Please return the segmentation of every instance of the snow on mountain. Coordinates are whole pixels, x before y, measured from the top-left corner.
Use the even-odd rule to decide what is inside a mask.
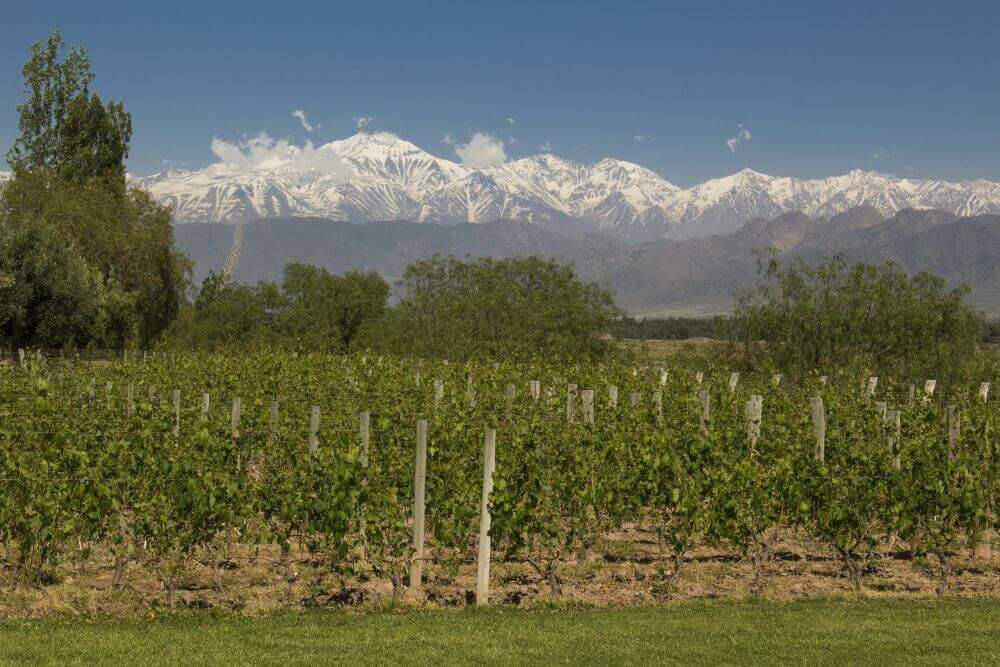
[[[507,220],[534,222],[585,221],[624,239],[702,236],[732,231],[754,217],[773,217],[795,209],[813,217],[828,217],[857,205],[867,204],[888,215],[905,208],[937,208],[965,215],[1000,212],[1000,184],[987,181],[952,183],[941,181],[900,179],[859,169],[841,176],[805,180],[767,175],[748,169],[683,190],[637,164],[607,158],[593,164],[576,163],[550,154],[537,155],[478,170],[433,155],[392,134],[364,132],[316,147],[298,147],[257,137],[259,151],[240,154],[197,171],[168,171],[134,180],[173,207],[176,221],[238,223],[265,217],[317,217],[358,222],[393,219],[447,224]]]

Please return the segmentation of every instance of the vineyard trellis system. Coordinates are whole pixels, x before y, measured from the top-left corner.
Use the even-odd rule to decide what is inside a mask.
[[[753,567],[752,591],[763,592],[777,530],[801,531],[834,552],[859,591],[867,564],[887,542],[900,542],[937,563],[938,593],[946,590],[955,553],[968,549],[988,559],[998,514],[997,401],[986,378],[970,387],[906,386],[886,379],[855,377],[834,369],[797,379],[777,375],[741,377],[722,368],[646,367],[608,364],[526,363],[455,364],[379,356],[333,356],[259,352],[246,355],[150,354],[93,364],[21,352],[17,362],[0,366],[0,541],[5,569],[14,586],[37,586],[44,571],[70,557],[107,557],[118,587],[127,567],[148,568],[161,581],[171,604],[180,574],[193,559],[221,568],[234,550],[272,545],[290,587],[297,575],[290,557],[294,544],[308,552],[317,568],[339,578],[391,580],[395,595],[421,587],[424,563],[477,563],[475,600],[488,600],[491,559],[527,563],[558,594],[561,563],[590,549],[602,534],[637,524],[658,537],[657,593],[669,597],[691,549],[699,542],[733,549]]]

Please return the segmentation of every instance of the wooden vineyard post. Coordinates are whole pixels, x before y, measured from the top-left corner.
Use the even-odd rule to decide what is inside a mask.
[[[876,413],[879,415],[880,420],[885,421],[887,412],[887,402],[875,402]]]
[[[531,380],[529,383],[529,388],[530,394],[533,400],[538,401],[541,395],[541,386],[540,381],[536,380]]]
[[[634,409],[639,407],[641,402],[641,392],[632,392],[630,395],[630,406]]]
[[[424,551],[424,526],[426,475],[427,436],[427,420],[418,420],[416,427],[416,455],[414,471],[413,528],[413,560],[411,564],[409,586],[414,591],[421,589]]]
[[[947,414],[948,424],[947,428],[948,448],[948,454],[949,460],[955,460],[957,452],[957,446],[960,429],[960,422],[957,407],[950,404],[947,408]]]
[[[318,432],[321,413],[319,405],[313,405],[311,409],[309,426],[308,447],[309,454],[315,454],[318,450]]]
[[[907,398],[908,402],[908,407],[913,408],[915,404],[915,386],[911,383],[908,388],[908,394]]]
[[[776,373],[775,375],[774,373],[772,380],[775,387],[780,386],[780,384],[783,378],[782,374],[778,373]]]
[[[567,405],[566,407],[567,423],[574,423],[575,419],[574,410],[574,403],[577,385],[572,383],[567,385]]]
[[[704,372],[702,371],[697,371],[695,374],[695,380],[698,385],[702,384],[704,377]]]
[[[475,600],[477,606],[485,605],[488,601],[491,548],[491,539],[489,533],[491,526],[491,516],[489,504],[489,499],[493,486],[493,475],[495,467],[495,449],[496,431],[488,428],[485,433],[484,448],[483,476],[480,513],[480,523],[477,562],[477,578]]]
[[[269,425],[268,423],[269,431],[269,443],[273,444],[277,441],[278,431],[279,409],[279,403],[275,401],[270,403],[269,410]]]
[[[18,359],[19,364],[24,364],[25,358],[25,352],[23,348],[19,348],[17,351]]]
[[[126,398],[126,417],[131,418],[134,412],[135,405],[134,398],[134,383],[129,383],[127,387]]]
[[[666,370],[661,369],[659,382],[661,387],[666,385],[668,377],[668,374]]]
[[[513,413],[513,405],[516,389],[514,384],[507,384],[505,390],[505,394],[504,398],[505,404],[505,418],[508,422],[512,419]]]
[[[734,372],[730,374],[728,382],[728,389],[731,393],[735,392],[740,376],[738,372]]]
[[[662,418],[663,414],[663,389],[658,389],[654,392],[653,397],[654,407],[657,417]]]
[[[876,390],[878,382],[878,376],[869,376],[867,383],[867,393],[870,398],[875,395]]]
[[[582,411],[584,421],[589,424],[594,424],[595,419],[594,400],[594,391],[590,389],[586,389],[581,391]]]
[[[433,381],[434,399],[434,403],[436,409],[443,398],[444,394],[444,390],[443,381],[440,379],[436,379]]]
[[[210,392],[203,392],[201,398],[201,410],[200,414],[202,419],[207,418],[210,408]]]
[[[93,377],[90,377],[88,384],[88,398],[93,401],[95,394],[95,381]]]
[[[154,385],[148,385],[147,390],[148,400],[151,401],[153,400],[155,396],[156,388]]]
[[[746,405],[747,434],[750,445],[751,451],[755,450],[756,445],[760,438],[761,432],[762,410],[762,396],[755,394],[751,396]]]
[[[359,417],[359,435],[360,439],[359,462],[361,469],[361,478],[362,498],[364,498],[364,492],[367,486],[368,453],[370,440],[370,413],[362,412]],[[360,557],[362,561],[367,561],[367,520],[363,499],[359,506],[359,539]]]
[[[608,386],[608,403],[610,408],[616,409],[618,404],[618,386]]]
[[[239,427],[241,415],[241,408],[242,402],[241,397],[234,397],[232,402],[231,413],[231,437],[234,448],[239,438]],[[237,470],[241,470],[241,454],[237,449]]]
[[[466,396],[466,400],[469,406],[476,406],[475,391],[473,376],[470,372],[467,376]]]
[[[710,396],[708,392],[704,390],[700,390],[698,393],[698,398],[701,406],[700,425],[700,430],[704,435],[708,435],[710,415]]]
[[[233,400],[231,410],[231,437],[234,443],[239,439],[239,427],[241,415],[241,397],[234,397]]]
[[[979,389],[979,398],[985,402],[988,398],[990,387],[990,382],[982,382]]]
[[[180,390],[174,390],[172,396],[173,427],[173,437],[179,437],[180,412]]]
[[[929,379],[925,381],[924,388],[924,401],[929,400],[932,398],[936,388],[936,379]]]
[[[899,410],[887,411],[887,420],[891,430],[890,441],[890,448],[893,454],[893,465],[894,469],[899,470],[901,466],[900,448],[901,442],[901,414]]]
[[[815,440],[815,446],[814,455],[816,460],[821,462],[825,460],[825,446],[826,426],[825,409],[822,397],[818,395],[810,398],[810,414]]]

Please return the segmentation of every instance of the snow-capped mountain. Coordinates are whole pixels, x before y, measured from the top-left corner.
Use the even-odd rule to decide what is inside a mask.
[[[162,201],[172,203],[176,221],[237,223],[267,217],[318,217],[348,221],[403,220],[449,224],[517,220],[525,222],[554,222],[585,221],[627,240],[701,236],[732,231],[755,217],[773,217],[795,209],[813,217],[828,217],[863,203],[887,215],[906,208],[936,208],[965,216],[1000,212],[1000,184],[987,181],[952,183],[941,181],[900,179],[859,169],[845,175],[809,180],[771,176],[748,169],[683,190],[637,164],[607,158],[593,164],[576,163],[550,154],[537,155],[479,170],[435,156],[390,133],[362,133],[317,147],[271,146],[264,157],[219,162],[197,171],[171,171],[135,179]]]

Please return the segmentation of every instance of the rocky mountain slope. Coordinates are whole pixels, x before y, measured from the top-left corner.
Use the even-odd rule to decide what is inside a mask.
[[[754,249],[773,248],[779,257],[801,256],[812,262],[837,251],[867,262],[895,261],[908,271],[931,270],[954,284],[967,283],[973,288],[972,301],[991,315],[1000,314],[1000,215],[957,216],[947,211],[906,209],[888,217],[872,206],[852,208],[829,218],[808,216],[800,212],[785,213],[771,219],[755,218],[735,232],[713,237],[628,244],[603,234],[581,233],[571,225],[537,224],[510,222],[447,225],[389,222],[357,224],[320,220],[283,219],[267,220],[235,227],[215,224],[180,225],[176,229],[177,242],[196,262],[196,281],[210,270],[221,271],[231,250],[234,230],[241,229],[242,244],[233,278],[243,281],[279,278],[285,262],[298,261],[325,266],[336,273],[352,268],[378,271],[392,282],[411,261],[438,253],[471,256],[544,255],[573,263],[580,276],[612,287],[622,305],[631,312],[705,314],[724,312],[731,307],[733,291],[751,286],[758,280]]]

